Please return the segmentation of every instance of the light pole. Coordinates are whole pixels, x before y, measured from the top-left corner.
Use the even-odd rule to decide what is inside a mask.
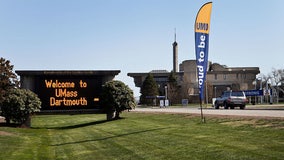
[[[263,94],[262,81],[262,77],[259,77],[256,79],[260,81],[260,90],[262,91],[262,95],[260,95],[261,101],[260,102],[262,105],[263,101]]]
[[[167,97],[167,85],[165,85],[165,100],[169,99]]]
[[[269,96],[270,100],[269,98],[269,104],[272,104],[273,102],[273,95],[271,87],[272,84],[270,78],[269,81],[267,83],[269,86],[269,94],[270,98]],[[268,87],[267,88],[268,90]]]
[[[169,106],[168,95],[167,89],[167,85],[165,85],[165,103],[164,103],[166,108],[167,107]]]
[[[255,86],[255,90],[257,90],[257,77],[253,82],[253,83]],[[256,98],[256,94],[254,97],[254,102],[251,103],[254,105],[255,105],[257,101]]]

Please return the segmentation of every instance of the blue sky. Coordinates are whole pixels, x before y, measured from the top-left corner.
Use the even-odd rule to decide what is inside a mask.
[[[0,0],[0,56],[10,60],[16,70],[117,70],[121,70],[121,74],[115,78],[123,81],[139,95],[139,90],[134,87],[133,79],[126,75],[130,72],[148,72],[154,69],[165,69],[171,72],[172,66],[172,44],[174,40],[174,31],[176,27],[179,56],[179,62],[190,59],[195,59],[194,38],[194,21],[199,8],[208,1],[198,0],[110,0]],[[260,67],[261,73],[267,74],[274,68],[283,70],[284,50],[284,15],[284,0],[261,1],[257,0],[241,0],[235,1],[219,0],[213,2],[211,21],[209,52],[209,60],[232,67]]]

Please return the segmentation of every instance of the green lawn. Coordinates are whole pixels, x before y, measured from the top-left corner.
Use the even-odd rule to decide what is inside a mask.
[[[179,160],[198,159],[243,159],[247,160],[252,159],[258,160],[279,159],[283,159],[284,155],[284,119],[223,118],[208,117],[205,124],[200,123],[200,117],[187,114],[172,114],[142,113],[126,112],[122,114],[123,119],[115,121],[105,121],[105,115],[96,114],[92,115],[45,115],[32,117],[32,129],[27,129],[8,127],[0,127],[0,159],[6,160],[13,159],[26,160],[38,159],[42,160],[49,159],[87,160],[94,159],[102,160],[107,159],[111,160],[118,159],[126,160],[129,159],[160,159],[164,160],[169,159]]]

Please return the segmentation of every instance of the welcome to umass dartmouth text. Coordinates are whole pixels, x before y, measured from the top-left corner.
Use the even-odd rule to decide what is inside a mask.
[[[47,88],[55,89],[54,90],[54,97],[50,97],[50,106],[87,106],[88,102],[86,98],[87,97],[78,97],[78,91],[74,91],[66,90],[69,88],[73,89],[76,87],[75,82],[61,82],[57,80],[53,81],[54,80],[45,80],[46,89]],[[79,87],[82,88],[86,88],[87,86],[87,82],[83,82],[81,79],[79,82]],[[68,98],[72,98],[73,99],[68,99]]]

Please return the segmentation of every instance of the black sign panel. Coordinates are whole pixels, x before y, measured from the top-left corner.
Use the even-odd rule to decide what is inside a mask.
[[[41,76],[37,78],[35,83],[36,85],[36,91],[38,95],[42,102],[42,110],[57,110],[80,109],[97,109],[101,106],[99,105],[100,99],[100,95],[102,88],[102,77],[98,76],[86,76],[88,77],[80,76],[54,76],[50,75],[48,76]]]
[[[116,75],[120,73],[120,70],[19,70],[15,72],[21,77],[21,88],[28,89],[36,93],[41,100],[42,104],[41,109],[46,111],[51,110],[57,110],[61,112],[62,110],[97,111],[103,111],[103,107],[100,102],[101,100],[102,85],[108,81],[112,80]]]

